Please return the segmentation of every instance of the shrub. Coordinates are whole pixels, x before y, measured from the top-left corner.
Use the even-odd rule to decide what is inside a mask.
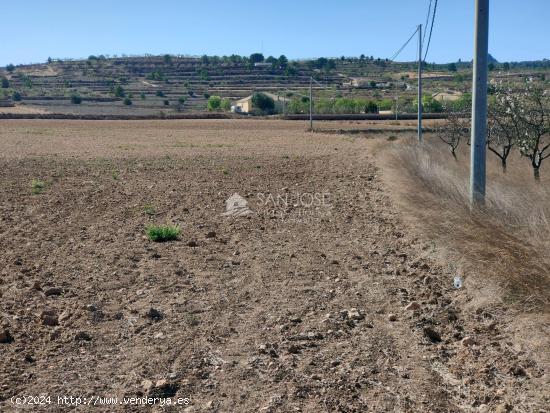
[[[221,110],[226,111],[230,111],[231,109],[231,102],[229,99],[225,98],[221,100]]]
[[[371,101],[369,100],[366,105],[365,108],[365,112],[368,113],[378,113],[378,105],[373,101]]]
[[[157,90],[156,92],[156,96],[159,97],[163,97],[165,96],[163,91],[161,90]]]
[[[117,97],[123,97],[125,96],[125,92],[123,87],[121,85],[117,85],[113,90],[114,95]]]
[[[209,111],[216,111],[220,110],[221,106],[221,98],[218,96],[211,96],[208,98],[207,107]]]
[[[183,105],[186,102],[187,98],[183,96],[182,96],[178,98],[178,102]]]
[[[168,241],[177,240],[178,237],[181,231],[179,227],[171,225],[159,226],[152,225],[152,226],[147,227],[146,231],[147,237],[148,235],[149,240],[156,242],[164,242]]]
[[[14,91],[12,95],[12,99],[15,101],[20,101],[22,100],[22,96],[19,92],[15,91]]]
[[[389,99],[383,99],[379,101],[379,109],[382,110],[391,110],[393,107],[393,100]]]
[[[457,67],[455,63],[449,63],[447,67],[448,71],[455,72],[457,71]]]
[[[81,104],[82,100],[82,98],[81,96],[77,94],[73,94],[70,99],[72,104]]]
[[[163,60],[165,64],[170,65],[172,65],[172,57],[168,54],[167,54],[163,56]]]
[[[155,80],[160,81],[165,80],[165,76],[163,72],[157,69],[147,76],[147,79],[151,80]]]
[[[253,107],[265,113],[270,114],[274,112],[275,106],[274,100],[270,97],[262,93],[255,93],[252,98],[252,103]]]
[[[9,72],[13,72],[15,68],[16,67],[12,64],[8,64],[6,67],[6,70]]]
[[[205,99],[209,99],[211,95],[207,92],[206,91],[203,95]]]
[[[124,105],[128,105],[126,106],[132,105],[133,102],[132,101],[129,97],[125,97],[123,101]]]
[[[9,82],[7,78],[2,78],[1,83],[1,87],[4,88],[9,88]]]
[[[434,113],[442,112],[443,111],[443,107],[441,102],[437,100],[430,96],[423,96],[423,105],[424,111]]]
[[[146,98],[146,96],[144,92],[141,92],[140,94],[140,98],[143,100],[147,99]]]
[[[163,103],[165,106],[169,106],[170,105],[170,101],[167,99],[166,98],[163,102]]]
[[[285,75],[291,77],[295,76],[298,74],[298,70],[295,67],[289,66],[285,68]]]

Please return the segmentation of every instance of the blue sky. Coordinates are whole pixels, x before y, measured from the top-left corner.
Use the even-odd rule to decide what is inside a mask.
[[[203,0],[199,1],[85,0],[27,0],[2,2],[2,44],[0,48],[0,65],[36,62],[43,62],[50,56],[56,58],[81,58],[93,54],[161,54],[165,53],[198,55],[207,54],[228,55],[232,53],[246,55],[260,50],[267,56],[284,54],[290,58],[330,57],[368,55],[385,58],[390,57],[413,32],[417,24],[425,22],[429,0],[352,0],[324,1],[320,0],[228,1]],[[490,53],[500,61],[550,59],[550,0],[491,0]],[[472,59],[474,0],[440,0],[428,61],[446,62]],[[412,42],[401,56],[401,60],[412,60],[417,52]]]

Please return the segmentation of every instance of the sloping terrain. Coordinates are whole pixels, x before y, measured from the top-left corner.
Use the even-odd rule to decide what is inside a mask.
[[[64,411],[70,408],[57,405],[57,396],[105,397],[142,396],[190,398],[184,407],[151,406],[150,411],[223,412],[365,412],[543,411],[548,404],[544,366],[509,338],[504,315],[489,306],[467,307],[476,291],[453,288],[453,277],[432,259],[433,244],[406,228],[370,158],[366,138],[306,133],[300,122],[257,121],[72,122],[66,121],[3,121],[0,136],[2,155],[0,159],[0,331],[7,339],[0,343],[0,411],[15,411],[12,396],[51,395],[54,404],[33,406],[33,411]],[[179,241],[154,244],[144,236],[148,224],[177,223],[182,230]],[[246,216],[225,215],[225,200],[235,193],[245,198],[252,213]],[[82,411],[148,411],[141,406],[99,405],[92,409],[81,405]],[[33,195],[32,179],[45,183]]]

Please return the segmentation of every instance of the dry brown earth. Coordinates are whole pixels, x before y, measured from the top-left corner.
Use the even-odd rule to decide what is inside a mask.
[[[51,395],[53,405],[31,406],[30,411],[64,411],[70,408],[57,406],[57,396],[135,397],[145,395],[190,398],[190,405],[182,407],[81,406],[77,411],[366,412],[542,411],[548,404],[544,368],[507,335],[505,318],[489,306],[464,306],[477,293],[467,288],[453,289],[451,275],[432,259],[432,242],[410,232],[392,203],[369,154],[368,140],[358,137],[307,133],[302,122],[234,121],[2,121],[0,125],[0,333],[9,334],[0,346],[0,411],[17,411],[9,399],[14,396]],[[155,244],[144,237],[145,227],[150,224],[177,223],[183,229],[179,241]],[[225,200],[235,192],[247,199],[253,214],[244,217],[224,216]],[[33,178],[47,183],[42,194],[30,193]],[[154,207],[154,215],[145,214],[145,205]],[[310,205],[312,196],[324,201]]]

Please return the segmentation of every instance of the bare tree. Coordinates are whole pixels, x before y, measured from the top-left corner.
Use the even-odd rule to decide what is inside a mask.
[[[522,126],[518,117],[512,115],[512,109],[511,105],[513,101],[507,90],[497,86],[495,90],[495,99],[491,101],[489,108],[487,135],[487,141],[488,149],[500,159],[503,172],[506,172],[508,157],[518,138],[522,133]]]
[[[530,159],[536,181],[540,181],[540,168],[543,161],[550,157],[550,97],[547,91],[536,88],[529,88],[527,91],[518,97],[510,100],[511,104],[516,105],[511,112],[512,116],[517,117],[523,129],[523,136],[518,137],[517,144],[522,155]]]
[[[456,160],[457,158],[456,151],[459,146],[462,139],[469,137],[470,125],[468,114],[464,112],[449,112],[448,116],[444,124],[437,128],[436,129],[436,133],[439,138],[450,147],[451,153]]]

